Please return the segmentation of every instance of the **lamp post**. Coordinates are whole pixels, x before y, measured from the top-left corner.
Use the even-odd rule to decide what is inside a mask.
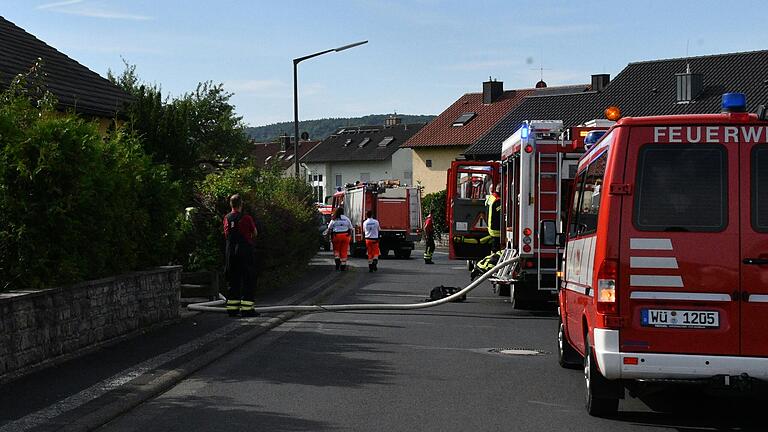
[[[299,141],[298,101],[297,71],[297,67],[300,62],[308,59],[332,52],[338,52],[361,45],[365,44],[369,41],[366,40],[332,49],[330,49],[305,56],[293,59],[293,76],[294,98],[294,147],[295,169],[295,176],[298,178],[300,174],[299,165],[298,145]]]

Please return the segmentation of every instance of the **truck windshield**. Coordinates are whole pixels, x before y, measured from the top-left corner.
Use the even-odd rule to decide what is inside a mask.
[[[663,145],[649,144],[642,147],[639,151],[634,213],[634,222],[637,229],[644,231],[722,231],[727,225],[727,156],[725,148],[720,144],[706,145],[699,144]]]

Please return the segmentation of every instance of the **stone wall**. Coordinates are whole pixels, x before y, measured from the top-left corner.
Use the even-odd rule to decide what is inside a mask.
[[[76,353],[164,321],[176,319],[179,313],[179,299],[181,267],[174,266],[127,274],[78,284],[71,286],[38,291],[16,291],[0,293],[0,381],[25,369]]]

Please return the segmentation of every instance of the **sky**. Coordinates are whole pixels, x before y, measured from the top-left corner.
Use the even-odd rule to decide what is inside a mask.
[[[368,39],[365,45],[313,58],[299,64],[299,117],[304,120],[331,117],[349,117],[396,112],[406,114],[439,114],[466,92],[479,92],[489,76],[504,83],[505,89],[532,87],[542,76],[550,86],[590,82],[590,74],[607,73],[613,77],[630,62],[658,59],[768,49],[763,32],[768,2],[760,1],[582,1],[465,0],[457,1],[419,0],[278,0],[0,0],[0,15],[101,75],[124,70],[124,61],[135,65],[142,81],[159,84],[166,93],[177,96],[193,90],[200,81],[220,82],[233,94],[231,101],[247,125],[256,126],[293,119],[293,64],[291,59]]]

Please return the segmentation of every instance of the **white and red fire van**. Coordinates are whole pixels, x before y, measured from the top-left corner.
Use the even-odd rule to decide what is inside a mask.
[[[723,114],[666,116],[622,119],[579,161],[566,229],[557,234],[555,221],[544,221],[540,234],[543,244],[566,244],[559,296],[560,325],[558,337],[560,364],[584,368],[588,412],[594,416],[615,413],[626,388],[641,382],[693,382],[728,387],[736,383],[768,381],[768,122],[763,108],[757,115],[746,113],[744,94],[723,94]]]

